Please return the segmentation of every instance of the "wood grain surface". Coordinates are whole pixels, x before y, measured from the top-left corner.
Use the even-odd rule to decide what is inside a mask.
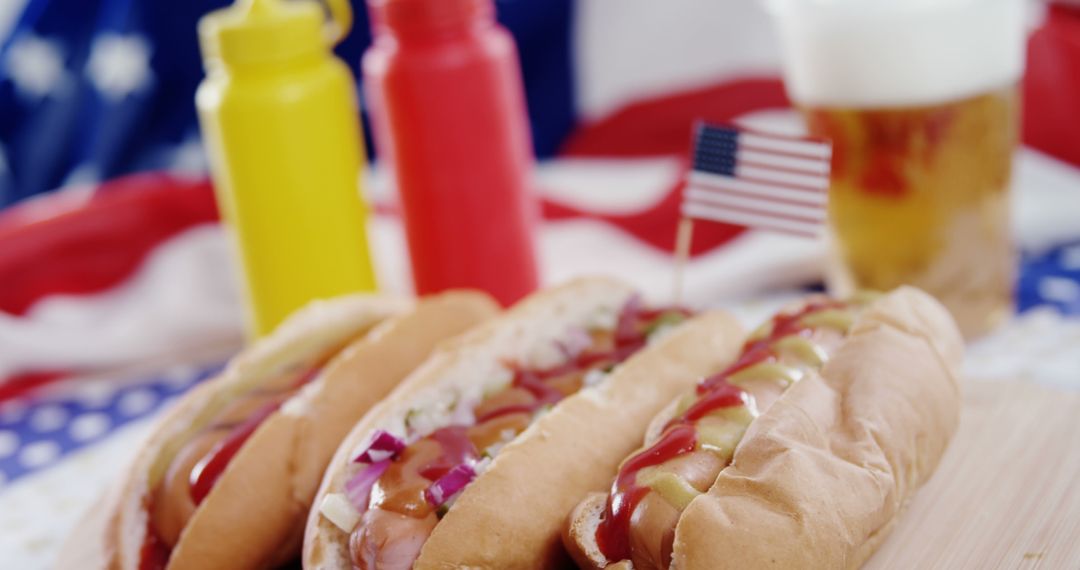
[[[1080,569],[1080,394],[1019,382],[969,382],[964,386],[965,396],[960,428],[934,476],[918,493],[888,540],[863,568],[868,569]]]

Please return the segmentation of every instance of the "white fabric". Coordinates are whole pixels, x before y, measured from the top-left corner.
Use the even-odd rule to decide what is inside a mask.
[[[726,79],[753,76],[776,77],[779,71],[779,51],[770,19],[761,2],[753,0],[663,0],[662,5],[655,0],[590,0],[576,3],[574,39],[576,60],[575,75],[576,99],[581,115],[590,119],[600,118],[627,104],[647,98],[718,83]]]
[[[7,38],[23,9],[29,0],[6,0],[0,3],[0,38]]]
[[[157,249],[132,280],[122,286],[96,296],[53,296],[34,306],[25,319],[0,315],[0,377],[27,368],[109,369],[129,366],[151,359],[172,359],[213,347],[239,347],[243,335],[239,295],[228,261],[229,251],[222,231],[217,226],[200,226],[177,236]],[[686,269],[684,301],[699,306],[758,295],[767,290],[795,286],[820,279],[825,243],[752,231],[724,247],[694,259]],[[648,297],[667,301],[673,292],[673,269],[670,255],[635,240],[616,228],[587,218],[544,224],[539,241],[543,280],[553,284],[581,274],[610,274],[636,284]],[[551,189],[547,197],[595,212],[625,212],[650,206],[679,179],[678,166],[667,160],[636,161],[629,169],[624,161],[579,159],[544,163],[538,170],[539,187]],[[1026,148],[1018,153],[1013,210],[1019,246],[1030,252],[1080,238],[1080,170]],[[381,286],[388,291],[406,292],[411,289],[404,236],[399,220],[381,215],[370,225]],[[372,183],[376,195],[386,196],[378,181]]]
[[[240,346],[242,314],[229,260],[229,250],[218,225],[203,225],[191,229],[164,243],[155,250],[131,279],[116,288],[94,295],[59,295],[48,297],[33,306],[25,316],[19,318],[0,312],[0,379],[26,369],[107,369],[213,347]]]

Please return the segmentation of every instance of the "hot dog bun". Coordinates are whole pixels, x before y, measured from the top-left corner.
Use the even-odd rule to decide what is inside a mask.
[[[680,521],[676,536],[675,563],[679,568],[750,568],[768,563],[780,567],[823,568],[859,568],[885,539],[916,490],[932,475],[959,422],[962,339],[953,320],[939,303],[920,290],[904,287],[873,304],[855,324],[847,340],[818,377],[810,377],[793,387],[772,409],[753,424],[731,467],[723,471],[710,492],[691,504]]]
[[[743,333],[736,319],[724,312],[710,312],[692,319],[618,367],[604,382],[565,400],[504,449],[488,471],[467,489],[439,524],[423,549],[417,568],[460,567],[487,568],[564,567],[569,561],[559,541],[566,514],[583,493],[605,488],[623,457],[637,446],[651,415],[657,412],[658,403],[687,388],[709,370],[729,362],[737,350]]]
[[[496,314],[498,305],[486,295],[473,292],[452,292],[419,301],[372,295],[356,295],[311,304],[291,317],[273,333],[233,360],[221,375],[192,390],[159,423],[119,485],[111,505],[106,505],[106,524],[95,537],[85,528],[77,528],[66,552],[87,552],[76,543],[86,539],[99,541],[102,563],[91,567],[138,568],[150,524],[148,507],[155,489],[176,453],[221,409],[242,394],[248,393],[282,368],[331,357],[314,378],[261,423],[228,464],[204,500],[195,508],[169,557],[167,568],[259,568],[281,563],[297,556],[306,511],[326,464],[340,440],[356,420],[425,358],[436,343]],[[62,555],[60,567],[86,566],[86,562]]]
[[[735,451],[732,463],[721,470],[709,491],[694,498],[679,516],[675,530],[671,567],[680,569],[769,568],[858,568],[879,546],[918,487],[930,477],[956,428],[959,415],[959,378],[963,345],[955,323],[940,304],[920,290],[904,287],[884,296],[862,311],[820,373],[810,373],[787,390],[750,425]],[[605,560],[594,539],[608,496],[599,492],[582,501],[571,514],[563,541],[582,567],[604,567]],[[671,407],[663,412],[661,424],[673,415]]]
[[[601,382],[561,401],[502,449],[486,471],[477,476],[438,523],[420,552],[414,568],[528,568],[556,566],[567,562],[558,538],[566,512],[583,492],[603,488],[622,456],[638,443],[648,421],[663,402],[733,356],[743,335],[736,320],[725,314],[713,313],[690,319],[621,364]],[[329,467],[309,517],[304,548],[305,569],[349,569],[348,534],[326,519],[318,509],[322,497],[343,489],[346,464],[376,429],[394,430],[410,411],[437,402],[483,392],[483,379],[505,377],[507,362],[532,363],[543,360],[570,327],[586,324],[598,312],[615,313],[634,294],[628,286],[605,279],[583,279],[532,296],[502,316],[444,346],[356,426],[342,444]]]

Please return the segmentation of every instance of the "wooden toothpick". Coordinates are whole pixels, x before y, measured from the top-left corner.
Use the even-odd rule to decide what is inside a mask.
[[[693,230],[693,220],[685,217],[680,219],[677,232],[674,255],[673,303],[677,306],[682,304],[684,274],[689,257]]]

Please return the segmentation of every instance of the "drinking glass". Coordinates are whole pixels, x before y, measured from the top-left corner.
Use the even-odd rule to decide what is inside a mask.
[[[887,290],[903,284],[915,285],[936,296],[950,310],[967,338],[986,332],[1011,313],[1015,264],[1009,221],[1009,186],[1018,129],[1018,80],[1023,70],[1025,33],[1023,0],[770,0],[782,46],[785,86],[812,134],[830,139],[834,145],[829,207],[831,250],[828,284],[831,291],[842,296],[859,289]]]

